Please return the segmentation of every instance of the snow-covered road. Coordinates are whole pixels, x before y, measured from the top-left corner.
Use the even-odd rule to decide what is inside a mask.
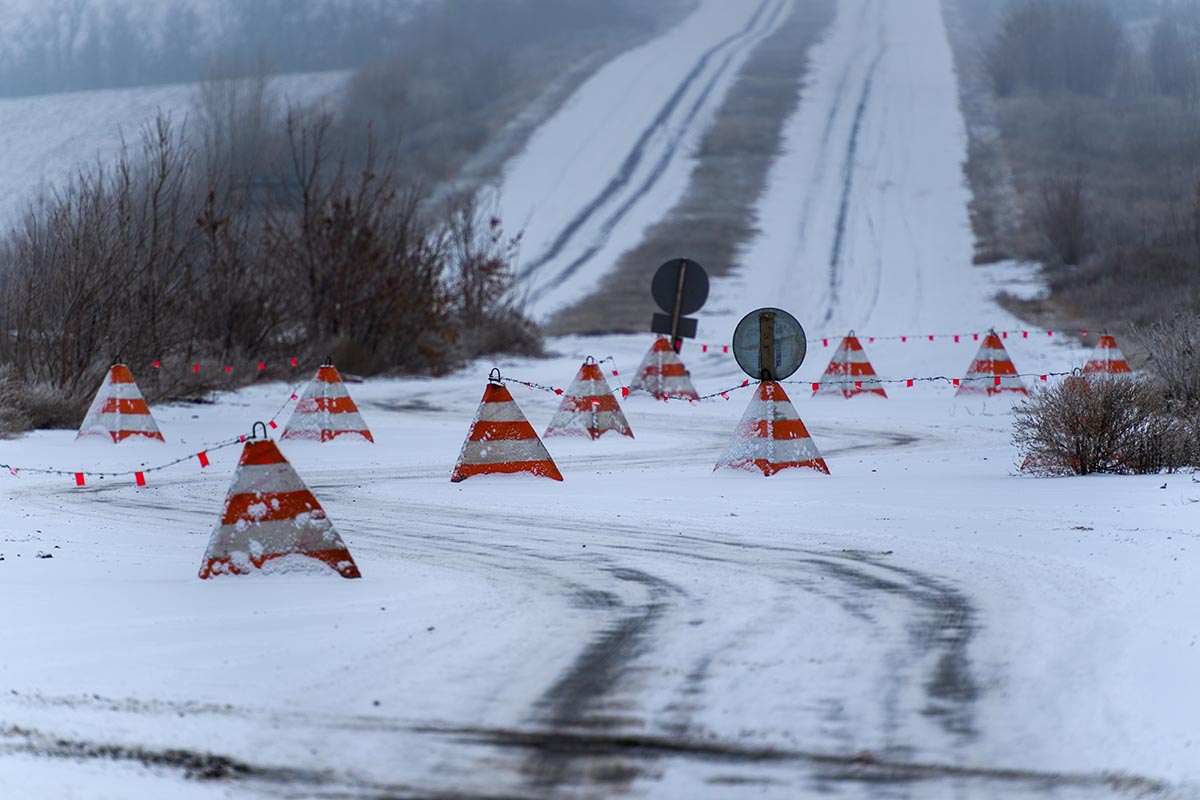
[[[621,252],[676,201],[690,172],[690,153],[725,96],[747,54],[777,27],[790,9],[790,0],[754,0],[742,3],[700,0],[698,9],[669,33],[614,60],[588,79],[561,111],[543,125],[509,167],[496,190],[508,230],[524,230],[522,261],[519,272],[528,287],[534,310],[544,316],[594,290],[596,276],[609,269]]]
[[[926,329],[940,331],[978,327],[996,314],[980,271],[970,269],[973,252],[967,209],[969,195],[961,172],[968,142],[960,113],[952,58],[938,1],[847,0],[838,4],[838,16],[825,41],[813,52],[813,67],[802,105],[785,132],[785,153],[773,171],[771,184],[758,209],[762,233],[742,257],[743,282],[726,288],[732,301],[748,305],[782,304],[816,330],[868,329],[877,334]]]
[[[829,360],[820,335],[964,332],[1019,325],[990,301],[993,281],[972,265],[961,166],[965,143],[938,0],[841,0],[759,210],[763,230],[734,278],[717,284],[701,325],[719,341],[741,314],[763,301],[792,309],[817,336],[790,393],[833,473],[763,477],[711,472],[750,395],[746,390],[694,405],[630,398],[625,407],[637,440],[547,441],[566,479],[474,479],[451,485],[449,475],[491,363],[443,379],[375,381],[350,386],[378,444],[282,445],[346,540],[365,577],[359,581],[289,575],[199,582],[195,576],[237,457],[223,449],[204,472],[192,463],[154,474],[147,488],[106,481],[81,489],[31,474],[1,480],[0,643],[0,797],[611,798],[1009,798],[1200,797],[1200,630],[1199,485],[1189,475],[1049,480],[1016,477],[1007,403],[954,400],[945,385],[889,386],[890,399],[811,400],[807,387]],[[505,208],[530,217],[526,264],[618,176],[636,141],[711,47],[761,35],[787,3],[713,3],[642,52],[640,66],[603,69],[537,136],[510,172]],[[0,445],[0,463],[107,468],[184,456],[272,414],[291,387],[267,385],[219,396],[215,405],[156,408],[168,445],[77,446],[69,432],[44,432]],[[649,343],[644,335],[556,339],[552,359],[502,361],[504,374],[546,385],[566,385],[584,356],[613,357],[627,379]],[[964,342],[879,340],[866,347],[884,378],[963,374],[976,345]],[[1083,363],[1084,351],[1067,339],[1010,337],[1008,345],[1021,372],[1058,372]],[[636,201],[601,251],[624,246],[654,219],[653,193],[680,189],[688,160],[677,154],[655,190],[616,202]],[[743,380],[728,355],[683,350],[700,393],[717,392]],[[588,223],[529,278],[536,290],[597,241]],[[614,259],[597,255],[541,299],[545,311],[594,278]],[[516,387],[517,399],[540,431],[559,402],[555,395]],[[732,79],[706,71],[693,85]]]

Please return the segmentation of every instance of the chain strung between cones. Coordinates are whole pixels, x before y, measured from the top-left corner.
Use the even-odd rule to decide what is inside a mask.
[[[166,463],[134,470],[113,471],[71,470],[54,468],[24,467],[0,463],[0,469],[6,469],[14,476],[20,473],[38,474],[73,477],[78,481],[80,475],[102,479],[106,478],[125,477],[160,471],[197,458],[203,468],[209,465],[208,453],[244,443],[255,437],[242,435],[237,438],[225,441],[208,447],[203,451],[182,456]]]
[[[880,341],[898,341],[904,343],[924,342],[929,343],[950,340],[954,343],[961,343],[967,341],[980,341],[990,331],[974,331],[961,333],[903,334],[872,336],[859,336],[868,343]],[[1034,329],[999,330],[998,335],[1004,340],[1017,336],[1026,340],[1033,338],[1060,336],[1077,336],[1084,338],[1096,332],[1085,329],[1060,329],[1054,330]],[[696,343],[703,354],[713,353],[730,354],[731,346],[726,343]],[[819,342],[826,349],[841,338],[839,334],[823,334],[810,337],[810,342]],[[1101,336],[1107,336],[1113,338],[1106,333]]]
[[[976,377],[953,378],[945,375],[935,375],[893,379],[876,378],[874,382],[887,385],[904,385],[909,389],[920,383],[944,383],[956,388],[964,383],[983,382],[990,382],[994,384],[996,377],[991,375]],[[655,399],[682,401],[692,404],[717,399],[729,400],[728,394],[751,386],[751,380],[745,379],[740,384],[700,396],[666,395]],[[786,380],[776,382],[780,384],[806,386],[813,390],[826,386],[853,387],[864,382],[853,378],[831,380],[809,381]],[[1077,374],[1078,370],[1063,372],[1029,373],[1014,373],[1013,377],[1024,378],[1045,382],[1052,378],[1067,377]],[[564,390],[538,383],[505,377],[502,382],[517,384],[558,395],[565,394]]]

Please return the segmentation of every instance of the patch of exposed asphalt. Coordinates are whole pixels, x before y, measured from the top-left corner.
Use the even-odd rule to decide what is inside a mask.
[[[646,592],[646,601],[636,606],[621,606],[621,615],[597,633],[571,666],[539,699],[534,715],[537,726],[547,731],[609,730],[639,725],[638,709],[622,702],[620,696],[621,683],[630,678],[633,662],[649,648],[652,629],[674,599],[683,595],[682,591],[671,584],[642,571],[625,568],[611,568],[607,571],[618,581],[636,584]],[[573,753],[551,748],[532,748],[521,769],[530,789],[541,794],[552,792],[565,785],[575,786],[585,782],[602,787],[607,795],[626,791],[641,771],[639,764],[618,759],[582,764]],[[616,600],[615,595],[608,595],[606,601]],[[586,782],[580,771],[586,767]]]
[[[142,746],[95,742],[49,735],[31,728],[7,725],[0,727],[0,755],[13,754],[62,761],[98,761],[121,762],[152,769],[175,770],[188,780],[242,785],[253,788],[264,794],[292,798],[325,798],[343,800],[532,800],[527,795],[466,793],[458,791],[427,791],[408,786],[363,780],[330,770],[258,765],[224,755],[183,748],[154,749]]]
[[[867,565],[871,569],[865,570],[839,559],[817,558],[807,559],[806,563],[844,584],[857,587],[865,592],[880,593],[902,597],[912,603],[920,612],[908,623],[913,653],[918,661],[933,662],[923,682],[928,704],[922,712],[935,719],[947,733],[964,740],[975,737],[974,704],[980,693],[967,657],[967,647],[977,628],[974,607],[965,595],[949,584],[929,575],[881,561],[872,555],[848,551],[843,558]],[[893,685],[880,688],[885,703],[902,689],[905,665],[897,663],[892,679]],[[863,607],[852,597],[847,610],[851,613],[861,612]],[[906,653],[898,656],[900,660],[911,662],[913,657]]]
[[[557,730],[552,731],[473,727],[454,728],[429,726],[418,730],[459,738],[464,741],[557,754],[564,758],[626,757],[646,761],[662,758],[672,758],[741,764],[800,763],[817,768],[823,778],[849,782],[882,783],[914,782],[958,778],[1046,788],[1080,787],[1149,794],[1165,791],[1166,785],[1149,777],[1119,772],[1075,773],[897,760],[868,751],[840,754],[766,746],[754,746],[709,739],[695,739],[649,735]]]
[[[816,42],[833,17],[833,0],[816,0],[794,3],[790,15],[751,52],[693,156],[695,164],[687,186],[678,203],[645,233],[641,242],[620,257],[617,264],[592,295],[556,314],[545,326],[550,333],[583,333],[644,330],[654,309],[648,290],[649,278],[661,262],[684,255],[701,262],[712,276],[726,274],[735,264],[738,251],[755,233],[753,207],[765,189],[767,176],[780,151],[783,127],[798,105],[811,45]]]
[[[751,34],[773,0],[761,0],[751,18],[741,30],[728,36],[702,53],[691,69],[648,126],[644,129],[615,174],[603,188],[558,234],[548,248],[519,270],[519,277],[526,280],[559,255],[579,230],[606,207],[633,179],[645,156],[645,150],[651,141],[661,136],[672,116],[694,84],[702,78],[710,62],[724,51],[728,50],[723,63],[713,74],[685,118],[685,128],[692,123],[719,80],[728,69],[731,59],[747,45]],[[671,146],[665,151],[649,177],[637,191],[606,218],[601,236],[589,246],[585,252],[549,281],[542,283],[534,293],[559,285],[597,252],[613,228],[624,218],[634,201],[653,186],[675,153],[680,137],[676,136]]]
[[[914,783],[956,778],[1045,792],[1068,787],[1103,790],[1128,796],[1155,796],[1167,791],[1167,785],[1153,778],[1124,772],[1062,772],[901,760],[866,751],[842,754],[767,746],[753,746],[719,740],[580,730],[516,729],[422,724],[406,729],[412,732],[448,738],[464,744],[477,744],[529,752],[527,759],[600,762],[610,766],[591,769],[589,776],[595,782],[627,785],[641,772],[639,765],[669,758],[728,765],[797,764],[811,767],[822,780],[855,783]],[[330,770],[258,765],[224,755],[183,748],[157,749],[52,736],[28,727],[0,725],[0,755],[17,754],[54,760],[124,762],[149,768],[175,770],[189,780],[240,784],[283,797],[336,798],[347,800],[530,800],[547,796],[539,789],[533,793],[469,793],[456,790],[429,791],[403,785],[362,780]],[[764,779],[731,775],[712,779],[714,783],[729,785],[769,783]]]

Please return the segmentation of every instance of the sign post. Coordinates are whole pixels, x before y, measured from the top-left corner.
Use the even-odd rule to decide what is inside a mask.
[[[697,331],[697,320],[686,316],[699,310],[704,304],[708,296],[709,284],[707,273],[699,263],[688,259],[675,259],[662,264],[652,279],[651,290],[652,296],[663,313],[654,313],[651,330],[656,333],[666,334],[670,337],[673,349],[678,352],[684,338],[694,338]]]

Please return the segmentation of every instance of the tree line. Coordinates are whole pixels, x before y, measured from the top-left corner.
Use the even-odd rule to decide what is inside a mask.
[[[31,5],[23,15],[16,16],[8,37],[0,45],[0,96],[14,96],[188,82],[205,79],[218,67],[228,77],[248,77],[264,62],[276,73],[306,72],[356,67],[388,56],[408,17],[408,3],[385,0],[356,0],[352,7],[324,0],[212,0],[202,15],[194,0],[157,0],[153,3],[114,2],[101,5],[89,0],[47,0]]]
[[[1132,44],[1115,6],[1101,0],[1020,0],[1009,5],[993,43],[986,51],[986,61],[997,94],[1003,97],[1029,90],[1043,94],[1065,93],[1101,96],[1113,91],[1134,92],[1152,91],[1175,98],[1190,106],[1200,100],[1200,4],[1192,0],[1178,0],[1158,6],[1150,40],[1144,52]]]

